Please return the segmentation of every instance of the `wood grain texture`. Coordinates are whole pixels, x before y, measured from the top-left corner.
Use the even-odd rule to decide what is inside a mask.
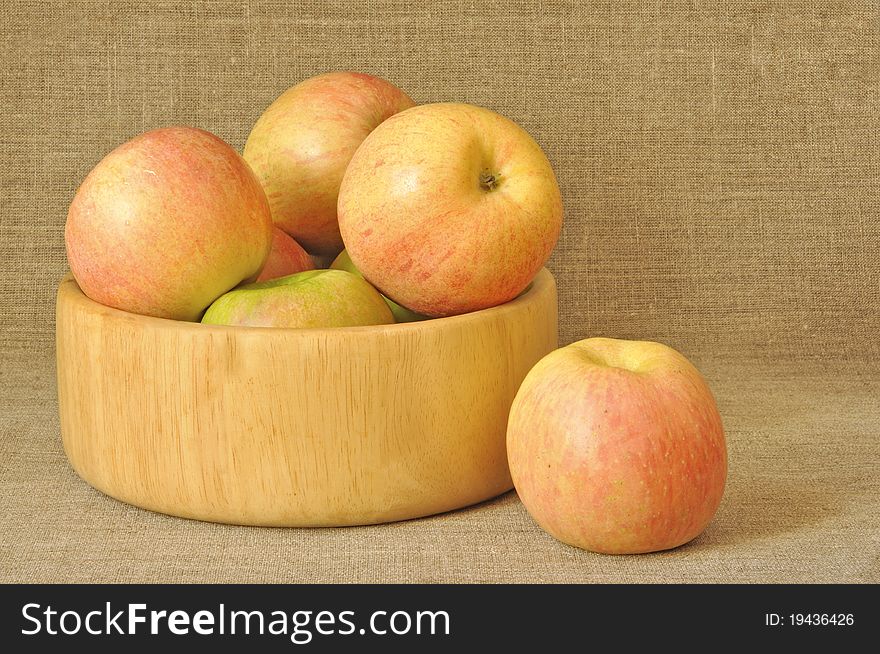
[[[252,525],[317,526],[369,524],[417,517],[460,508],[512,489],[505,453],[505,431],[509,408],[519,384],[533,364],[557,345],[557,296],[553,275],[542,269],[527,293],[504,305],[470,314],[410,324],[316,330],[226,327],[171,321],[121,312],[90,301],[69,276],[59,286],[56,307],[57,370],[61,428],[65,451],[75,471],[95,488],[122,501],[164,513],[205,520]]]

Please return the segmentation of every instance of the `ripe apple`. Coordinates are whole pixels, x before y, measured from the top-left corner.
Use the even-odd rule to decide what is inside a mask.
[[[208,324],[267,327],[318,328],[389,324],[395,322],[390,310],[381,296],[368,282],[353,274],[339,270],[312,270],[267,281],[243,285],[221,296],[205,312],[202,322]]]
[[[392,312],[397,323],[402,323],[419,321],[427,319],[427,317],[416,313],[398,304],[388,298],[384,298]],[[359,270],[355,267],[346,250],[343,250],[333,262],[330,267],[333,269],[344,270],[357,275],[363,277]]]
[[[198,320],[205,308],[222,293],[259,273],[270,251],[272,223],[268,203],[260,184],[244,160],[221,139],[203,130],[187,127],[169,127],[145,132],[112,151],[89,173],[78,190],[69,209],[65,231],[67,254],[72,273],[85,294],[99,303],[135,313],[181,320]]]
[[[312,258],[294,239],[278,228],[274,226],[270,253],[266,262],[256,281],[261,282],[309,270],[313,270],[316,266]]]
[[[351,72],[333,72],[308,79],[286,91],[271,104],[256,122],[244,148],[244,158],[249,162],[266,190],[275,223],[296,239],[309,253],[336,255],[343,249],[337,218],[337,197],[344,172],[355,151],[372,130],[392,115],[415,104],[403,91],[386,81],[370,75]]]
[[[368,136],[351,161],[340,188],[338,210],[341,233],[350,257],[358,269],[386,296],[420,314],[438,316],[458,314],[498,305],[513,299],[524,290],[548,258],[558,238],[563,212],[561,197],[551,165],[537,143],[517,124],[485,108],[462,104],[442,103],[413,107],[386,120]]]
[[[727,469],[726,447],[722,424],[712,393],[697,369],[681,354],[660,343],[590,338],[556,350],[539,361],[524,379],[511,408],[507,434],[508,457],[514,484],[527,510],[543,529],[565,543],[601,553],[639,553],[669,549],[690,541],[707,527],[722,498]]]

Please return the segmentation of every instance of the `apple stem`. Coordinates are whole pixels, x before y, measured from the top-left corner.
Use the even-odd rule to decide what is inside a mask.
[[[500,181],[498,176],[493,174],[488,171],[483,171],[480,175],[480,186],[487,191],[491,191],[498,187]]]

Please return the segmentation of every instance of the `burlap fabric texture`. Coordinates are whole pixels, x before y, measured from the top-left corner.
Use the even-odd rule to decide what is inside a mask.
[[[33,581],[880,581],[880,444],[880,320],[880,9],[876,2],[611,3],[551,2],[389,2],[17,3],[6,10],[0,28],[0,261],[1,432],[0,437],[0,580]],[[421,102],[453,100],[485,105],[519,122],[542,144],[557,172],[566,205],[565,229],[549,265],[560,285],[560,342],[598,335],[660,340],[680,349],[701,367],[715,390],[728,433],[731,469],[727,494],[715,521],[698,541],[672,552],[638,557],[602,557],[562,546],[535,527],[514,494],[471,509],[409,523],[343,530],[267,530],[219,526],[164,517],[122,505],[88,488],[68,467],[60,445],[53,371],[53,306],[56,284],[66,270],[63,231],[66,209],[81,178],[111,148],[145,129],[171,124],[200,125],[240,149],[256,117],[282,90],[313,74],[343,68],[385,76]]]

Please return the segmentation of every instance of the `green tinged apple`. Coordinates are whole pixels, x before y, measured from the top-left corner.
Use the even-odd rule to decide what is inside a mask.
[[[429,317],[414,312],[398,304],[389,298],[382,296],[385,300],[390,308],[396,322],[401,323],[425,320]],[[352,261],[346,250],[343,250],[331,264],[331,269],[342,270],[352,273],[362,278],[363,276]]]
[[[311,270],[267,281],[242,285],[218,298],[207,310],[201,323],[225,325],[298,328],[323,328],[391,324],[395,319],[383,298],[367,281],[349,272],[338,270]]]

